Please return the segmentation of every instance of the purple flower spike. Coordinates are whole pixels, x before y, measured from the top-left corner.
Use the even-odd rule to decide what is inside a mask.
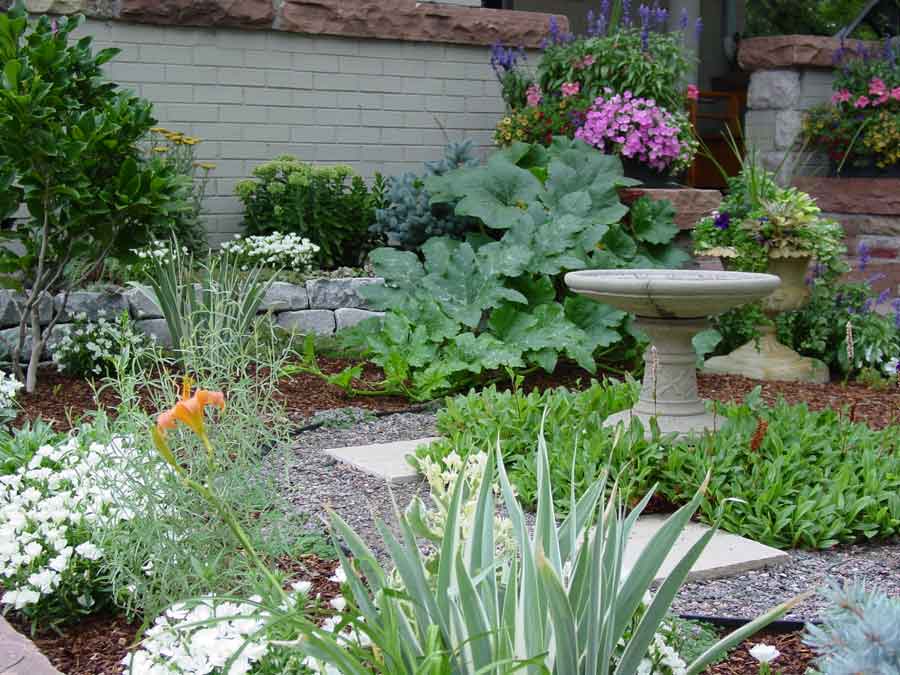
[[[668,17],[668,9],[660,7],[656,11],[656,19],[659,31],[665,31],[667,23]]]
[[[586,19],[587,27],[587,35],[590,37],[595,37],[597,34],[597,23],[594,12],[592,9],[588,10]]]
[[[639,14],[641,22],[642,27],[646,28],[649,25],[651,10],[649,6],[643,3],[639,6]]]
[[[695,41],[699,44],[702,35],[703,27],[703,23],[702,18],[698,17],[695,23]]]
[[[875,306],[879,306],[886,303],[889,299],[891,295],[890,289],[885,289],[878,295],[875,301]]]
[[[680,20],[679,24],[682,31],[686,31],[688,26],[689,20],[687,8],[683,8],[681,13]]]
[[[864,271],[868,265],[871,259],[871,254],[868,245],[862,242],[858,247],[857,251],[859,258],[859,271]]]
[[[631,23],[631,0],[622,0],[622,22],[625,27],[630,27]]]

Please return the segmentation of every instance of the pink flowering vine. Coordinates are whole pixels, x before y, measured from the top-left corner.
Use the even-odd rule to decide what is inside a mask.
[[[567,82],[562,84],[561,88],[562,96],[565,98],[570,97],[576,95],[580,92],[580,83],[576,82]]]
[[[576,131],[576,137],[605,152],[621,154],[625,158],[634,159],[659,171],[665,170],[674,162],[680,159],[685,149],[679,138],[680,129],[674,117],[667,111],[648,99],[634,97],[631,91],[615,95],[607,88],[606,95],[597,98],[587,113],[584,125]]]
[[[539,85],[533,83],[526,91],[526,99],[528,107],[535,107],[539,105],[543,99],[543,95]]]

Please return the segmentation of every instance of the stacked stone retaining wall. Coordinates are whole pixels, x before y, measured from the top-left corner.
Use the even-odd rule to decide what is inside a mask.
[[[302,334],[329,335],[381,313],[372,311],[358,292],[365,286],[384,283],[381,278],[340,278],[336,279],[313,279],[301,285],[275,281],[269,288],[260,306],[259,314],[268,314],[279,327]],[[83,313],[89,321],[97,321],[101,316],[111,320],[127,311],[139,330],[151,336],[162,345],[171,347],[171,337],[161,311],[147,294],[138,288],[107,291],[77,291],[71,294],[62,317],[53,332],[44,357],[51,357],[55,346],[71,328],[75,316]],[[18,337],[19,308],[22,298],[6,290],[0,292],[0,343],[10,351]],[[39,305],[39,315],[42,325],[46,325],[51,319],[53,309],[49,299]],[[23,358],[27,358],[31,343],[28,337]],[[58,296],[53,302],[61,302]]]

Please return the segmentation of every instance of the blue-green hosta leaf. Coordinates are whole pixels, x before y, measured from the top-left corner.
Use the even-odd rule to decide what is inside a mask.
[[[628,313],[605,304],[595,302],[579,295],[572,295],[566,298],[564,306],[566,317],[589,336],[590,340],[591,351],[617,343],[622,339],[622,323],[628,317]]]
[[[637,252],[637,246],[633,238],[620,228],[611,228],[603,238],[603,245],[608,251],[619,258],[628,260],[634,257]]]
[[[461,198],[455,209],[456,215],[480,218],[486,226],[495,229],[507,229],[520,220],[528,206],[543,192],[543,185],[532,173],[517,166],[501,153],[496,153],[481,167],[453,171],[441,176],[431,176],[426,181],[426,189],[431,193]]]
[[[675,269],[680,268],[691,259],[690,254],[674,245],[662,245],[640,244],[631,266],[635,268],[652,268]]]
[[[502,367],[523,367],[522,350],[515,344],[507,343],[498,339],[489,333],[482,333],[476,337],[472,332],[466,332],[453,339],[452,345],[447,351],[447,357],[452,367],[456,369],[465,369],[477,374],[486,371],[495,370]]]
[[[633,203],[630,210],[632,231],[637,240],[651,244],[669,244],[678,233],[679,229],[674,220],[676,212],[671,202],[667,200],[652,200],[646,197],[642,197]]]
[[[432,270],[422,281],[422,288],[431,295],[433,300],[448,317],[471,328],[477,327],[485,310],[499,306],[505,300],[524,304],[528,301],[522,294],[503,285],[502,278],[488,270],[483,269],[472,247],[465,242],[456,246],[449,255],[445,255],[447,243],[441,240],[431,240],[435,243],[426,253],[431,263],[432,258],[444,262],[446,266],[442,269],[432,265]]]
[[[525,275],[517,279],[511,280],[510,286],[524,295],[527,299],[529,306],[536,306],[554,301],[556,297],[556,289],[551,279],[547,276],[539,276]]]
[[[550,352],[558,354],[564,350],[571,357],[575,359],[585,368],[593,369],[592,351],[587,334],[566,318],[561,304],[554,302],[537,306],[529,310],[523,310],[511,305],[506,305],[494,311],[489,320],[488,325],[495,335],[506,343],[515,345],[527,353],[526,357],[539,363],[542,367],[555,366],[555,358],[551,358]]]
[[[376,275],[385,278],[385,285],[372,284],[364,286],[359,289],[360,296],[367,300],[373,309],[382,310],[397,308],[399,304],[403,302],[408,294],[408,290],[417,287],[425,273],[419,259],[414,253],[402,251],[393,248],[383,247],[371,252],[370,257]]]

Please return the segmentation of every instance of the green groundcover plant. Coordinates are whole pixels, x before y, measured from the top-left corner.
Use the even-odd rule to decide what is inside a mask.
[[[620,159],[600,154],[581,141],[557,137],[549,148],[519,142],[492,155],[484,166],[460,168],[425,181],[434,203],[456,202],[455,214],[479,220],[479,229],[462,240],[433,236],[422,248],[422,259],[412,252],[380,247],[370,255],[376,274],[385,278],[385,286],[368,286],[361,291],[373,308],[386,311],[385,318],[368,320],[348,332],[343,341],[382,368],[386,376],[380,390],[423,400],[468,387],[507,369],[553,371],[560,358],[568,358],[594,373],[597,358],[613,354],[626,361],[634,344],[628,314],[570,293],[562,282],[565,272],[577,269],[680,267],[688,256],[672,244],[677,231],[671,204],[642,199],[630,211],[619,200],[617,187],[633,183],[623,177]],[[349,389],[360,372],[358,365],[328,380]],[[310,346],[299,369],[320,373]]]
[[[704,522],[719,523],[723,529],[781,548],[802,546],[821,548],[900,533],[900,460],[897,455],[900,425],[874,430],[848,419],[846,413],[835,411],[810,412],[806,406],[779,402],[771,408],[762,405],[758,388],[742,405],[718,405],[719,433],[678,441],[655,434],[647,441],[637,420],[617,434],[601,426],[608,415],[629,407],[635,396],[635,384],[595,384],[581,393],[562,389],[540,393],[498,392],[492,388],[452,399],[438,416],[438,432],[447,438],[420,449],[416,456],[434,461],[455,452],[464,457],[468,449],[487,449],[499,439],[506,449],[503,457],[511,479],[526,506],[536,503],[537,469],[532,458],[534,432],[539,429],[543,409],[547,411],[546,427],[556,449],[549,465],[552,477],[571,475],[581,490],[609,464],[627,499],[635,500],[657,482],[660,495],[673,504],[682,504],[712,471],[706,495],[697,513]],[[565,512],[567,502],[565,494],[556,493],[557,508]]]

